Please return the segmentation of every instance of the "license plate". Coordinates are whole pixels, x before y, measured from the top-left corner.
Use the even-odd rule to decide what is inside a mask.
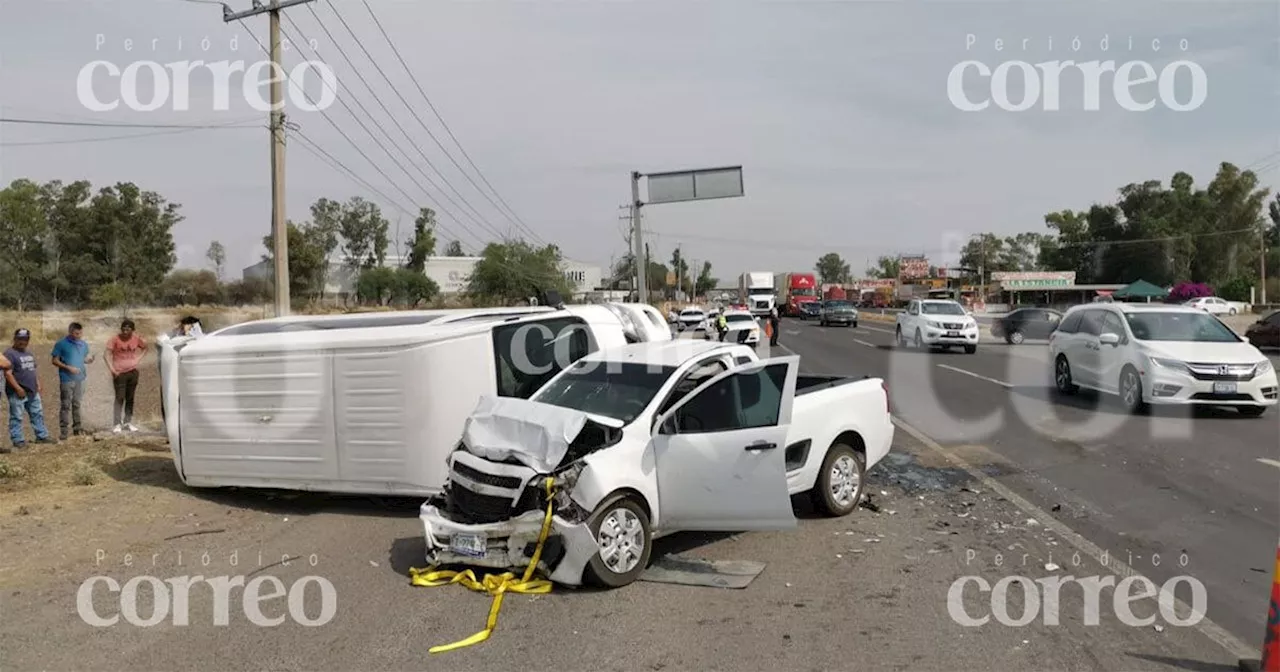
[[[465,556],[481,558],[486,555],[487,545],[487,539],[486,535],[479,533],[455,533],[450,540],[450,547],[453,552]]]
[[[961,335],[959,331],[948,331],[947,333],[947,337],[957,338]]]
[[[1216,394],[1233,394],[1237,393],[1237,383],[1233,382],[1214,382],[1213,391]]]

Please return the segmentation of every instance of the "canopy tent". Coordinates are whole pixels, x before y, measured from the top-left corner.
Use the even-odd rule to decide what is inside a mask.
[[[1112,293],[1111,298],[1119,300],[1144,299],[1149,302],[1153,299],[1164,299],[1168,294],[1168,290],[1164,289],[1146,281],[1140,279]]]

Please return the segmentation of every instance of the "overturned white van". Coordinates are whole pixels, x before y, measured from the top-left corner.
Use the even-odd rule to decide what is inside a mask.
[[[483,394],[526,399],[567,365],[601,348],[652,340],[652,331],[636,329],[634,311],[609,305],[383,313],[333,316],[297,316],[249,322],[216,331],[200,339],[172,341],[161,345],[161,373],[166,429],[177,469],[185,484],[195,487],[237,486],[387,495],[431,495],[440,492],[447,478],[446,459],[459,440],[466,419]]]

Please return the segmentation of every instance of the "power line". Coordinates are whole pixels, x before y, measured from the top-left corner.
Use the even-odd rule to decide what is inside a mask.
[[[368,127],[363,120],[342,98],[338,96],[337,100],[352,117],[370,137],[374,142],[409,179],[413,184],[427,195],[426,201],[434,206],[436,210],[441,211],[455,221],[462,228],[467,229],[459,217],[450,210],[442,206],[430,197],[430,191],[419,182],[413,176],[386,146]],[[341,133],[365,158],[372,165],[394,186],[413,203],[417,203],[419,199],[410,196],[393,181],[360,148],[353,140],[343,132],[326,110],[319,110],[322,116]],[[396,144],[387,131],[357,97],[355,103],[392,144]],[[302,43],[295,40],[285,32],[286,36],[296,44],[304,44],[309,43],[306,39],[306,34],[298,28],[292,20],[288,19],[290,23],[304,39]],[[312,105],[316,106],[300,84],[299,89]],[[329,83],[322,81],[327,88]],[[318,59],[319,54],[313,50]],[[407,160],[409,155],[404,153]]]
[[[234,126],[199,128],[179,128],[152,132],[89,138],[42,141],[0,142],[1,147],[43,146],[91,143],[146,138],[151,137],[190,133],[205,130],[214,130],[221,128],[228,130],[236,130],[262,128],[261,124],[254,126]]]
[[[234,124],[253,122],[257,119],[244,119],[225,123],[192,125],[188,124],[143,124],[100,122],[76,122],[41,119],[11,118],[0,117],[0,123],[46,125],[80,127],[105,127],[128,128],[167,129],[211,129],[226,128]]]
[[[357,69],[353,60],[348,55],[314,10],[308,7],[311,13],[326,35],[338,50],[343,59],[349,64],[359,80],[363,83],[373,99],[387,115],[412,147],[431,169],[435,171],[441,178],[475,214],[475,217],[449,195],[421,167],[416,165],[408,154],[401,149],[401,153],[405,158],[432,187],[452,205],[462,211],[478,226],[486,229],[499,238],[503,238],[501,232],[479,213],[450,183],[419,147],[378,95],[363,74]],[[305,39],[306,36],[291,19],[290,23]],[[380,130],[395,144],[383,127],[379,125]],[[368,114],[368,110],[357,100],[357,104]]]
[[[365,180],[300,130],[295,130],[295,135],[304,142],[300,147],[324,161],[339,172],[345,175],[374,194],[378,196],[402,213],[414,218],[418,215],[407,209]],[[461,243],[461,238],[453,231],[445,228],[442,223],[436,222],[436,229]]]
[[[381,166],[370,157],[359,144],[354,141],[329,114],[326,110],[319,110],[321,115],[384,179],[411,203],[417,203],[418,199],[409,194],[384,171]],[[421,189],[421,185],[414,182],[413,178],[368,128],[364,123],[345,102],[339,99],[339,101],[371,138],[391,159],[396,165],[410,177],[410,181]],[[289,80],[291,84],[296,85],[304,97],[313,107],[318,107],[301,85]],[[267,52],[266,48],[261,42],[241,21],[241,25],[260,48]],[[443,208],[437,208],[455,219],[457,218]],[[473,239],[480,240],[472,234]]]
[[[515,212],[491,183],[471,158],[436,108],[372,9],[367,0],[362,0],[365,7],[387,43],[436,118],[472,168],[489,189],[510,214],[509,219],[513,218],[521,227],[537,239],[537,235]],[[475,188],[501,212],[501,208],[488,197],[461,167],[450,153],[443,146],[422,120],[414,112],[414,116],[446,155]],[[330,2],[330,8],[342,19],[335,6]],[[406,106],[413,112],[413,108],[405,102]]]

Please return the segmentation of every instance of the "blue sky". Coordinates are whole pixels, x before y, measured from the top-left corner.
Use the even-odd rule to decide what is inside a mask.
[[[541,237],[559,243],[570,257],[603,265],[624,252],[618,206],[629,199],[629,172],[743,164],[746,198],[649,207],[645,223],[652,244],[664,258],[678,242],[690,258],[711,259],[720,278],[750,270],[810,270],[820,254],[836,250],[858,270],[876,255],[923,250],[942,262],[973,231],[1042,231],[1044,212],[1110,199],[1119,186],[1186,170],[1205,182],[1222,160],[1266,170],[1263,181],[1276,184],[1280,6],[1272,2],[1090,2],[734,1],[370,0],[371,5],[453,132],[505,200]],[[241,24],[224,25],[218,6],[174,0],[8,0],[0,33],[0,113],[7,117],[142,123],[222,123],[263,118],[235,94],[231,110],[213,111],[207,78],[192,81],[192,110],[90,112],[76,99],[76,74],[90,61],[256,60],[262,55]],[[223,241],[233,270],[257,260],[270,219],[268,140],[265,129],[200,131],[121,141],[65,143],[121,134],[120,130],[0,125],[0,178],[133,180],[182,204],[187,218],[175,232],[182,264],[199,265],[210,239]],[[1207,99],[1196,111],[1119,110],[1104,79],[1101,111],[1083,112],[1079,78],[1062,79],[1062,110],[960,112],[947,100],[947,75],[958,62],[1105,60],[1147,60],[1157,72],[1174,59],[1195,61],[1206,73]],[[289,11],[286,33],[305,33],[335,70],[344,101],[361,100],[403,149],[409,146],[337,49],[343,48],[414,141],[483,218],[502,231],[512,226],[464,178],[405,109],[339,22],[344,18],[426,123],[466,166],[379,34],[362,2],[321,0]],[[411,197],[400,196],[319,113],[290,111],[291,122],[407,210],[442,199],[395,168],[340,105],[329,114]],[[377,200],[406,236],[413,219],[296,146],[293,142],[288,163],[288,211],[297,220],[318,197],[362,195]],[[445,226],[475,230],[464,242],[493,237],[468,218]],[[972,74],[965,87],[978,99],[990,91]],[[118,93],[118,81],[99,75],[97,91]],[[266,18],[245,21],[263,39]],[[1185,72],[1176,87],[1185,101],[1190,85]]]

